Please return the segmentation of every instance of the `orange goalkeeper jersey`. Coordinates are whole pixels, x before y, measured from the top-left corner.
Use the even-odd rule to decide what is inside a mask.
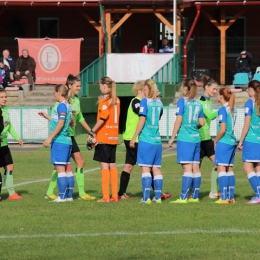
[[[96,138],[99,143],[111,144],[116,145],[114,144],[118,144],[119,134],[119,125],[120,105],[120,101],[118,97],[115,105],[111,105],[111,100],[110,95],[105,95],[101,97],[100,96],[98,108],[97,120],[98,122],[101,118],[105,122],[97,131],[97,133]]]

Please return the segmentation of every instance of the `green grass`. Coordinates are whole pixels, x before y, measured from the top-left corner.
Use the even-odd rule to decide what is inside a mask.
[[[168,199],[161,204],[144,205],[139,203],[141,196],[141,176],[139,167],[134,168],[128,188],[128,194],[135,197],[133,201],[121,201],[117,203],[100,204],[95,202],[80,201],[76,199],[72,202],[60,203],[51,203],[43,199],[53,167],[49,162],[49,149],[40,149],[33,151],[24,150],[12,152],[15,164],[14,177],[15,184],[23,184],[16,187],[16,191],[24,197],[24,201],[7,201],[7,190],[2,190],[2,203],[0,203],[1,220],[0,243],[0,259],[38,260],[49,259],[63,260],[92,259],[124,260],[129,259],[223,259],[260,259],[260,251],[258,247],[258,241],[260,229],[258,222],[259,214],[259,205],[246,205],[245,201],[254,195],[243,171],[241,159],[241,153],[237,153],[234,170],[237,179],[236,194],[237,203],[233,205],[215,205],[208,197],[212,164],[207,158],[202,165],[202,183],[199,204],[192,204],[182,205],[170,204]],[[182,170],[176,162],[175,150],[163,152],[164,191],[172,193],[172,199],[177,199],[180,193]],[[85,170],[89,170],[85,176],[85,188],[88,193],[101,199],[100,170],[91,170],[99,167],[99,163],[92,161],[93,151],[87,151],[85,147],[85,136],[79,136],[77,139],[86,162]],[[120,174],[123,166],[125,153],[124,145],[119,145],[117,151],[117,161]],[[75,187],[73,198],[77,198],[77,187]]]

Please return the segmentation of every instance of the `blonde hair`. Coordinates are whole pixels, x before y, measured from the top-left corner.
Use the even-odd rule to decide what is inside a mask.
[[[147,79],[146,81],[145,79],[144,86],[147,86],[149,90],[148,98],[156,99],[158,95],[158,89],[156,83],[155,84],[154,80],[150,79]]]
[[[187,96],[185,96],[189,99],[194,99],[196,97],[197,93],[197,86],[194,79],[188,78],[187,78],[182,81],[182,87],[187,87],[188,91]]]
[[[210,78],[210,77],[206,75],[202,75],[201,78],[201,80],[203,84],[203,88],[205,91],[205,87],[208,86],[210,87],[212,84],[217,84],[218,86],[218,82],[217,82],[212,78]]]
[[[73,103],[71,101],[71,92],[70,92],[68,87],[66,85],[62,84],[57,84],[59,85],[56,85],[54,89],[55,89],[55,92],[60,92],[62,97],[64,97],[68,102],[69,104]]]
[[[224,87],[219,90],[219,95],[221,95],[225,98],[223,99],[229,103],[230,110],[233,117],[234,114],[235,95],[234,97],[234,95],[229,88]]]
[[[140,80],[136,82],[135,82],[132,89],[133,94],[136,96],[138,95],[138,91],[143,89],[145,82],[144,80]]]
[[[111,78],[107,77],[102,77],[100,81],[101,84],[106,84],[110,90],[110,93],[109,93],[111,97],[111,106],[116,104],[117,99],[116,90],[116,84]]]

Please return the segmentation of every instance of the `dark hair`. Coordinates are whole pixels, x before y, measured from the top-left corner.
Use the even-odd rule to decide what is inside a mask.
[[[69,88],[69,85],[72,85],[76,82],[81,80],[75,76],[71,74],[69,74],[66,81],[66,84]]]
[[[260,82],[257,80],[253,80],[248,83],[248,88],[253,88],[255,92],[256,90],[256,89],[260,84]]]
[[[223,96],[225,101],[226,101],[230,104],[229,105],[231,112],[232,116],[234,115],[234,111],[235,97],[234,95],[229,88],[223,87],[224,88],[220,88],[219,93],[219,94]]]
[[[213,84],[217,84],[219,83],[212,78],[206,75],[202,75],[201,78],[201,80],[203,84],[203,87],[204,91],[206,86],[211,86]]]
[[[197,93],[197,86],[195,80],[191,78],[187,78],[183,80],[182,83],[182,87],[187,87],[188,89],[188,99],[192,99],[196,97]]]

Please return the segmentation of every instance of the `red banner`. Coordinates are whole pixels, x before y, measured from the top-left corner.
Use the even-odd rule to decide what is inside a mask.
[[[40,39],[26,39],[18,38],[19,55],[23,54],[21,50],[25,48],[29,50],[29,55],[35,59],[36,65],[36,84],[65,84],[68,74],[72,74],[75,75],[79,73],[80,69],[80,46],[82,39],[52,39],[48,38]]]

